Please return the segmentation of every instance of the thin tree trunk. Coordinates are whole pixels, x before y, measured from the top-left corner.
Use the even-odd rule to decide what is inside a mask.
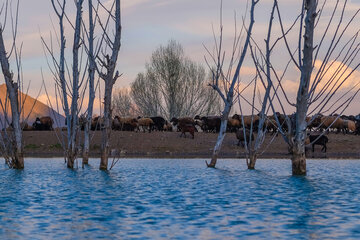
[[[214,148],[212,156],[210,163],[208,163],[206,162],[208,167],[215,168],[219,154],[221,150],[222,144],[226,134],[228,118],[231,108],[231,104],[226,104],[221,119],[221,123],[220,130],[215,147]],[[232,102],[231,100],[230,103]]]
[[[78,110],[79,88],[79,52],[81,36],[82,8],[83,0],[80,0],[76,3],[77,7],[77,12],[76,19],[74,36],[73,53],[73,75],[72,84],[73,82],[72,91],[71,113],[70,134],[70,139],[68,139],[68,160],[67,164],[68,168],[74,168],[74,162],[76,158],[77,154],[77,144],[78,122]]]
[[[88,164],[89,154],[90,137],[90,133],[89,124],[86,122],[84,130],[84,140],[83,155],[82,164],[83,166]]]
[[[13,134],[12,138],[16,138],[12,142],[12,159],[11,168],[20,169],[24,169],[24,163],[22,137],[22,130],[20,124],[20,118],[18,98],[18,85],[13,80],[13,75],[10,71],[9,61],[7,57],[2,33],[3,33],[3,29],[0,29],[0,58],[2,70],[5,80],[7,89],[7,93],[9,97],[10,101],[12,118],[13,130]]]
[[[252,29],[255,21],[254,18],[254,12],[255,6],[259,1],[251,0],[250,21],[249,26],[243,48],[237,64],[236,65],[236,69],[231,81],[231,84],[228,89],[226,96],[222,93],[219,87],[219,80],[223,74],[220,74],[222,71],[223,60],[221,55],[226,53],[221,53],[222,34],[222,30],[220,36],[220,44],[218,48],[219,50],[218,54],[216,58],[218,59],[216,73],[214,73],[213,80],[212,88],[216,90],[221,97],[225,104],[225,106],[222,115],[220,131],[217,141],[215,145],[210,164],[206,163],[208,167],[215,168],[216,164],[222,145],[226,133],[228,117],[233,103],[234,93],[234,89],[237,82],[239,78],[241,68],[245,58],[248,47],[250,43]],[[231,65],[236,64],[231,61]],[[222,25],[219,27],[222,29]],[[234,48],[233,51],[237,51]]]
[[[112,96],[113,86],[118,78],[119,76],[119,72],[115,70],[119,52],[121,45],[121,29],[122,31],[121,21],[120,0],[115,0],[115,36],[113,44],[111,45],[112,53],[110,58],[107,54],[106,57],[106,62],[102,60],[102,65],[107,69],[106,74],[100,73],[100,77],[104,80],[105,84],[104,107],[104,128],[102,131],[102,144],[101,153],[100,170],[107,170],[108,166],[108,161],[110,146],[111,127],[112,121],[112,106],[111,108],[112,100]],[[107,34],[104,32],[105,36]]]
[[[96,65],[94,55],[94,43],[93,45],[94,37],[94,33],[93,14],[93,10],[92,0],[88,0],[89,8],[89,98],[88,109],[86,118],[86,122],[84,132],[84,136],[83,159],[83,163],[82,161],[83,166],[88,163],[89,156],[90,142],[90,128],[93,112],[93,105],[95,97],[94,82]]]
[[[106,86],[105,92],[104,103],[104,128],[102,132],[102,142],[101,155],[100,170],[107,170],[108,168],[108,160],[110,147],[111,127],[111,121],[112,117],[111,108],[112,90],[112,86]]]

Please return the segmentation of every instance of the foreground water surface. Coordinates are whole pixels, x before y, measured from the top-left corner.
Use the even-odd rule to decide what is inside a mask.
[[[27,159],[25,171],[8,170],[4,164],[0,175],[0,239],[79,239],[88,238],[127,239],[131,238],[146,239],[269,239],[273,238],[292,239],[360,239],[360,182],[359,178],[360,161],[350,160],[308,160],[308,175],[304,177],[291,177],[291,163],[286,160],[259,160],[255,171],[247,171],[244,160],[219,160],[218,169],[206,169],[204,160],[146,159],[123,159],[109,172],[98,171],[98,160],[90,161],[91,165],[84,169],[68,170],[62,159]]]

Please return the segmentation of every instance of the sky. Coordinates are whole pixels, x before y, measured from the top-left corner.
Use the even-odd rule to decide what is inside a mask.
[[[187,56],[193,60],[205,65],[204,56],[208,57],[204,45],[210,49],[214,47],[213,28],[217,35],[219,27],[220,0],[122,0],[122,44],[117,69],[124,75],[115,83],[115,88],[128,87],[138,73],[144,71],[145,65],[149,60],[153,51],[161,45],[166,45],[168,41],[172,39],[181,43]],[[53,96],[54,83],[46,60],[41,41],[41,35],[50,43],[50,35],[54,39],[57,22],[50,0],[20,0],[18,31],[17,42],[23,44],[22,51],[22,62],[24,85],[30,84],[30,95],[36,96],[42,83],[42,72],[49,93]],[[230,53],[234,30],[234,17],[236,12],[237,25],[241,25],[241,18],[245,13],[247,0],[223,0],[224,47]],[[266,34],[272,1],[268,0],[260,0],[255,12],[255,25],[253,35],[254,39],[261,45]],[[289,26],[298,14],[301,6],[301,0],[280,0],[279,3],[285,27]],[[273,57],[279,67],[279,73],[288,60],[287,51],[280,45]],[[294,72],[293,77],[288,76],[286,85],[294,100],[298,79],[295,69],[290,69],[290,73]],[[254,74],[255,70],[249,58],[247,58],[243,72],[244,78],[251,78]],[[360,6],[360,0],[351,0],[348,5],[347,18]],[[68,0],[67,12],[70,18],[74,19],[74,1]],[[289,38],[290,46],[295,47],[297,43],[297,34],[292,34]],[[67,26],[67,48],[71,50],[71,29]],[[11,42],[10,26],[6,26],[5,39],[7,43]],[[358,17],[349,32],[349,36],[355,32],[355,26],[360,26],[360,21]],[[358,113],[355,106],[360,102],[358,97],[348,111]],[[48,101],[43,90],[39,99],[44,102]],[[274,38],[280,34],[279,28],[274,28]],[[336,0],[329,0],[329,10]],[[85,5],[84,10],[85,17],[88,10]],[[324,29],[326,25],[321,24],[319,29]],[[324,14],[324,20],[328,19],[329,15]],[[360,77],[359,72],[355,72],[354,76]],[[106,4],[112,1],[104,0]],[[0,82],[5,81],[0,76]],[[15,71],[14,61],[12,66]],[[355,77],[352,81],[356,81]]]

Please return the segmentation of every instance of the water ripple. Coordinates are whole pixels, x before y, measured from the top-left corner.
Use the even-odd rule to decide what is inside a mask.
[[[27,159],[25,171],[8,170],[4,165],[0,170],[0,239],[84,239],[107,238],[130,239],[134,238],[147,239],[289,239],[360,239],[360,183],[358,176],[360,161],[316,160],[308,161],[308,175],[304,177],[291,177],[291,163],[285,160],[258,160],[257,170],[247,171],[244,160],[221,160],[218,169],[207,169],[203,160],[185,160],[165,159],[159,160],[133,159],[121,160],[111,172],[102,172],[97,170],[98,160],[92,159],[86,169],[68,170],[61,159]]]

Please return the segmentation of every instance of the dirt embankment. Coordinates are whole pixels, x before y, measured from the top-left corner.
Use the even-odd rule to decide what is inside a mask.
[[[126,132],[114,131],[112,134],[112,148],[117,149],[120,153],[121,157],[138,157],[153,158],[157,157],[168,158],[205,158],[210,157],[218,135],[214,133],[195,133],[195,139],[179,137],[180,133],[174,132],[156,132],[148,133]],[[38,131],[32,131],[30,132],[24,132],[25,154],[26,157],[63,157],[63,151],[58,139],[62,138],[54,132]],[[312,157],[321,158],[325,157],[330,158],[360,158],[360,136],[331,133],[327,135],[329,139],[328,150],[326,154],[320,152],[321,147],[316,145],[314,154],[309,151],[308,157]],[[269,143],[273,137],[268,134],[263,145],[262,154],[259,158],[289,158],[290,156],[287,152],[287,146],[280,135],[276,137],[273,142],[269,145]],[[234,133],[228,133],[225,138],[220,156],[226,158],[244,157],[244,148],[237,146],[237,141]],[[101,136],[101,132],[95,132],[91,144],[91,156],[96,157],[100,156]]]

